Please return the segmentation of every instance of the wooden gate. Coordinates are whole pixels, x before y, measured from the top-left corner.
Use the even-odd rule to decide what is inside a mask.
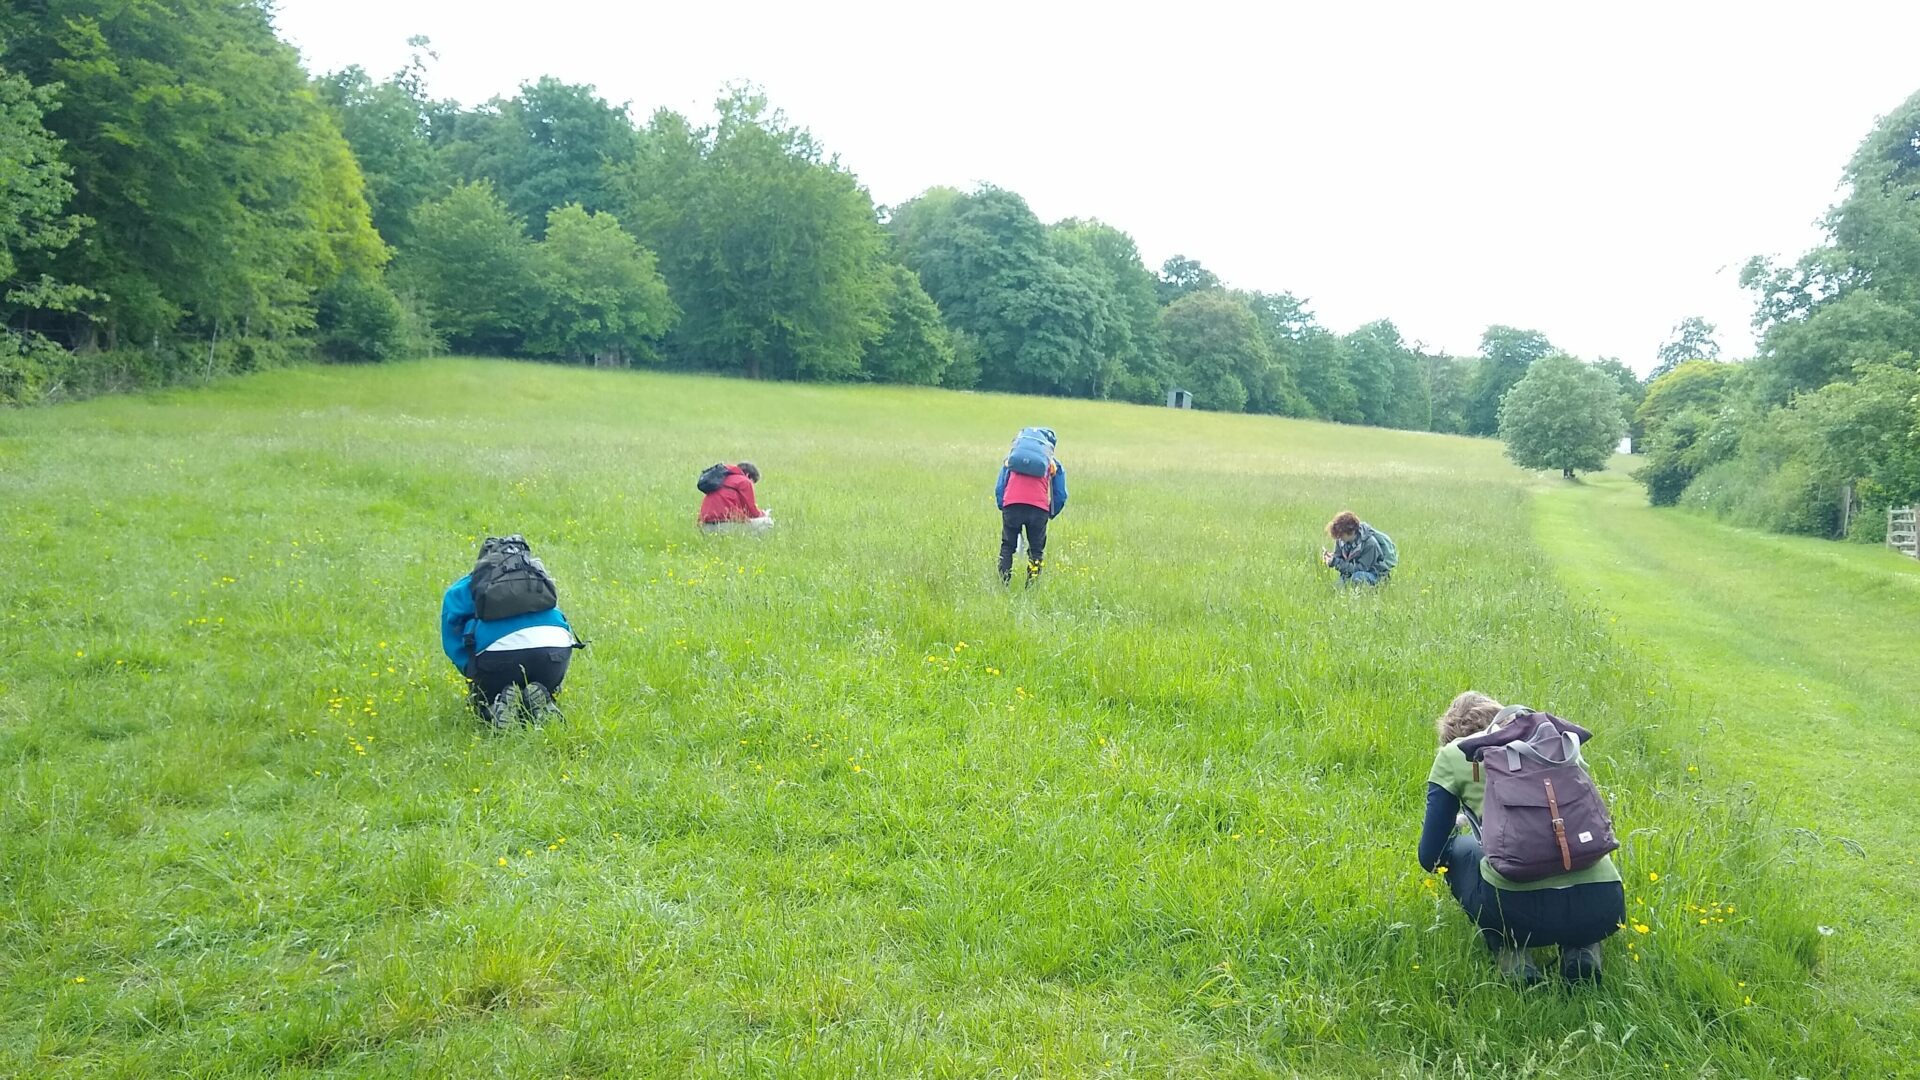
[[[1903,508],[1892,508],[1888,510],[1887,546],[1911,557],[1920,558],[1920,529],[1916,528],[1916,507],[1911,506]]]

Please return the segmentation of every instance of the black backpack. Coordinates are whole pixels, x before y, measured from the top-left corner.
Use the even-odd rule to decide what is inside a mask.
[[[506,537],[487,537],[470,576],[470,587],[477,616],[484,622],[549,610],[557,607],[557,587],[552,577],[521,535],[516,534]]]
[[[701,494],[711,494],[721,489],[729,473],[728,467],[723,463],[716,463],[702,471],[699,475],[696,486]]]

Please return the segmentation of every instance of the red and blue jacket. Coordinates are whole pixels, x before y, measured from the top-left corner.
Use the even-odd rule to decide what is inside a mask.
[[[1050,518],[1058,516],[1066,507],[1068,496],[1064,467],[1056,459],[1050,468],[1050,477],[1035,477],[1013,471],[1004,464],[999,473],[994,492],[996,505],[1000,508],[1016,505],[1029,505],[1048,511]]]

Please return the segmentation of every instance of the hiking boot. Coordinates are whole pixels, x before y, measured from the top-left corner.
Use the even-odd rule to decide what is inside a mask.
[[[1532,986],[1543,981],[1544,975],[1532,959],[1529,950],[1515,946],[1507,945],[1496,948],[1496,963],[1500,973],[1507,980],[1523,986]]]
[[[522,692],[522,698],[529,722],[537,727],[548,721],[562,719],[562,713],[553,699],[551,692],[542,684],[531,681]]]
[[[1560,968],[1562,977],[1569,983],[1592,983],[1596,985],[1601,982],[1602,959],[1600,943],[1594,943],[1577,948],[1562,947],[1560,951]]]
[[[487,712],[487,722],[494,731],[507,731],[518,722],[523,710],[521,688],[517,685],[510,685],[498,693],[489,705]]]

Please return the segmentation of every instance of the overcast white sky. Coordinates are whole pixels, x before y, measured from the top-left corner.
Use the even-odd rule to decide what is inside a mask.
[[[1644,373],[1674,322],[1697,313],[1718,324],[1727,356],[1748,354],[1750,305],[1734,278],[1750,254],[1796,255],[1818,241],[1817,219],[1836,198],[1841,167],[1875,120],[1920,87],[1920,2],[1671,0],[1661,3],[1155,3],[1135,13],[1110,3],[980,2],[965,4],[543,0],[279,0],[278,25],[315,73],[357,63],[381,77],[406,62],[408,35],[432,38],[431,93],[472,105],[544,74],[591,85],[641,119],[661,105],[704,119],[724,82],[750,79],[854,170],[881,204],[899,203],[932,185],[996,184],[1022,193],[1042,218],[1096,217],[1131,232],[1151,267],[1176,252],[1197,258],[1233,285],[1303,295],[1336,331],[1390,316],[1410,341],[1467,354],[1490,322],[1536,328],[1581,356],[1616,355]]]

